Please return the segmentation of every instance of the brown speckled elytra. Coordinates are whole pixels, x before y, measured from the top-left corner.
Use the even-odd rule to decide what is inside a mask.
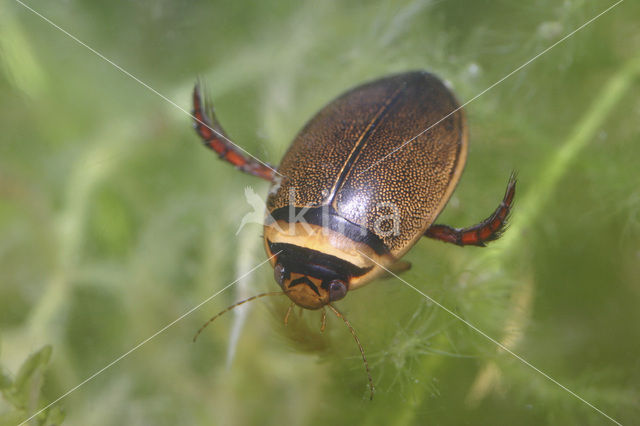
[[[227,139],[208,102],[203,103],[197,85],[193,94],[195,129],[206,145],[240,170],[273,182],[267,201],[267,213],[264,228],[264,245],[283,293],[264,293],[229,307],[223,313],[244,302],[267,295],[286,294],[295,305],[314,310],[327,306],[347,324],[359,347],[368,373],[371,397],[374,389],[363,349],[351,325],[332,303],[345,297],[348,291],[356,289],[388,273],[386,269],[397,273],[408,269],[410,264],[399,259],[423,236],[455,244],[482,246],[500,236],[513,201],[516,183],[512,173],[504,198],[493,214],[479,224],[466,228],[457,228],[433,223],[446,204],[458,182],[466,161],[468,140],[464,114],[450,90],[435,76],[426,72],[416,71],[389,76],[359,86],[343,94],[320,110],[298,134],[276,169],[244,155]],[[394,222],[384,226],[381,219]],[[326,318],[323,308],[322,329]]]

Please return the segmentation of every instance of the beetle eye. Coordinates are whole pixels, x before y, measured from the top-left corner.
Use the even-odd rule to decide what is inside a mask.
[[[329,297],[330,301],[336,301],[344,298],[347,292],[347,288],[344,282],[338,280],[334,280],[329,283]]]
[[[286,272],[284,266],[279,263],[275,266],[274,271],[274,277],[276,282],[282,287],[284,282]]]

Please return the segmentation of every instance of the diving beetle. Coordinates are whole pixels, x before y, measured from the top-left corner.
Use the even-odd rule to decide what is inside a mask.
[[[460,178],[467,156],[468,134],[464,113],[451,92],[436,76],[421,70],[388,76],[353,88],[326,105],[300,131],[277,167],[270,166],[242,153],[227,137],[215,116],[211,104],[202,98],[197,84],[193,93],[194,128],[206,146],[240,170],[271,182],[263,234],[265,250],[274,269],[275,279],[283,291],[258,295],[233,305],[211,319],[197,333],[221,314],[247,301],[267,295],[285,294],[293,301],[285,317],[286,323],[293,304],[312,310],[323,308],[322,330],[326,319],[324,307],[328,306],[349,328],[360,350],[368,376],[371,397],[374,389],[364,351],[352,326],[332,303],[345,297],[347,293],[391,272],[398,273],[409,268],[410,264],[399,259],[423,236],[462,246],[470,245],[483,246],[501,235],[515,195],[516,180],[512,173],[502,202],[489,217],[476,225],[464,229],[433,223],[447,203]]]

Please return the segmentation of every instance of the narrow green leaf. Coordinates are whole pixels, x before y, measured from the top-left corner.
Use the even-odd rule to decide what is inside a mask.
[[[17,394],[24,390],[29,380],[40,366],[44,367],[48,362],[52,353],[52,349],[50,345],[47,345],[38,351],[30,355],[20,368],[16,376],[14,384],[14,390]]]

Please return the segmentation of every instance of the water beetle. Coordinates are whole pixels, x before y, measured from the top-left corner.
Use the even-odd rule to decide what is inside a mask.
[[[353,88],[326,105],[299,132],[276,169],[245,155],[230,143],[207,101],[203,101],[197,85],[193,93],[194,126],[205,145],[242,171],[272,182],[264,227],[264,246],[274,268],[275,280],[294,304],[312,310],[328,307],[347,324],[359,346],[369,378],[371,394],[373,386],[364,352],[351,325],[332,303],[345,297],[347,293],[385,275],[385,268],[399,273],[411,266],[400,259],[421,237],[425,236],[454,244],[483,246],[501,235],[515,195],[515,177],[511,176],[504,198],[493,214],[478,224],[467,228],[457,228],[433,223],[448,201],[461,175],[467,157],[468,135],[464,114],[450,90],[434,75],[421,70],[388,76]]]

